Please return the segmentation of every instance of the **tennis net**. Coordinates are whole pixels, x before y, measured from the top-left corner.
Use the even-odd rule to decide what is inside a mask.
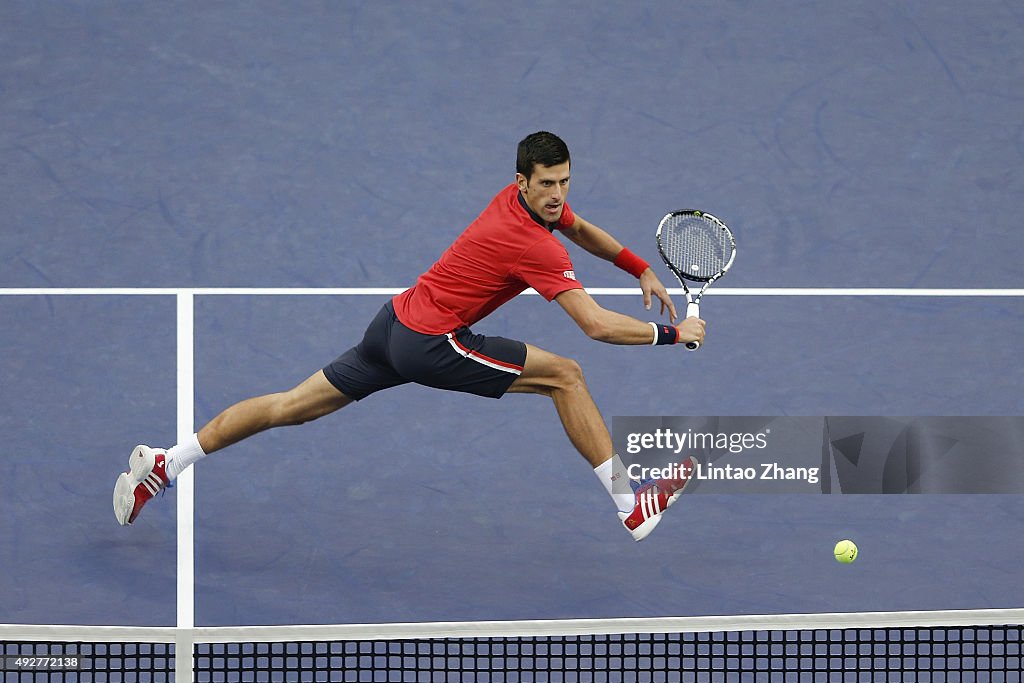
[[[968,610],[957,611],[660,618],[648,619],[456,622],[356,625],[198,628],[193,629],[0,625],[3,683],[64,681],[114,683],[166,683],[189,680],[205,683],[379,681],[528,683],[533,682],[665,682],[724,683],[755,681],[846,683],[904,682],[913,683],[1021,683],[1024,660],[1024,610]]]

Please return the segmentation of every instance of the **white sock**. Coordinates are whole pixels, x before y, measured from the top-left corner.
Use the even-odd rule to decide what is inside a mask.
[[[617,454],[594,469],[594,471],[614,501],[619,511],[624,512],[629,512],[633,510],[635,503],[635,496],[629,484],[626,468]]]
[[[189,466],[206,456],[199,443],[198,434],[193,434],[192,437],[168,450],[166,458],[166,472],[170,480],[174,480],[183,471]]]

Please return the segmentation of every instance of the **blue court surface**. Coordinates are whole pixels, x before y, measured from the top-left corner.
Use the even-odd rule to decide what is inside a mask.
[[[474,331],[518,338],[579,361],[606,420],[625,415],[1022,415],[1024,300],[987,291],[1020,287],[1024,247],[1018,226],[1024,194],[1024,9],[1007,2],[791,2],[519,3],[401,2],[277,3],[0,2],[0,617],[0,623],[175,625],[176,491],[149,504],[136,525],[121,529],[111,515],[110,488],[136,442],[172,446],[176,417],[176,290],[182,288],[392,288],[409,286],[514,175],[515,143],[537,129],[558,132],[573,150],[572,208],[655,264],[654,230],[662,214],[677,208],[706,208],[733,226],[739,245],[738,261],[721,285],[734,291],[705,299],[709,341],[697,355],[674,348],[612,347],[588,340],[558,307],[536,296],[519,297],[478,325]],[[605,491],[566,439],[548,398],[518,395],[495,401],[407,386],[382,393],[313,424],[266,433],[202,461],[195,469],[196,626],[713,615],[1024,607],[1022,495],[697,495],[684,498],[647,541],[636,545],[621,528]],[[194,301],[195,428],[234,401],[294,386],[356,342],[386,294],[197,294]],[[753,296],[754,288],[856,288],[977,289],[976,296]],[[577,276],[588,287],[630,287],[631,277],[569,245]],[[853,566],[837,565],[830,550],[838,538],[856,538],[862,554]],[[638,296],[597,296],[608,307],[648,320]],[[166,288],[164,293],[53,294],[52,288]]]

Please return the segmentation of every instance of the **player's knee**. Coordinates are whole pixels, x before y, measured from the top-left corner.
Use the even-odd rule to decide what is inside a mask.
[[[556,373],[556,380],[559,389],[574,391],[585,390],[586,387],[582,369],[578,362],[569,358],[560,358],[557,364]]]

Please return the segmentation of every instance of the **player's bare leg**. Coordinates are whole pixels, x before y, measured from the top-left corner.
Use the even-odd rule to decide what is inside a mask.
[[[210,454],[267,429],[283,426],[302,424],[330,414],[351,403],[353,399],[347,397],[329,382],[322,371],[319,371],[291,390],[247,399],[233,405],[222,412],[199,431],[198,440],[204,452]]]
[[[660,522],[663,512],[678,499],[689,482],[696,461],[688,457],[681,465],[681,471],[686,473],[676,478],[655,480],[634,489],[629,484],[622,461],[614,454],[611,436],[587,388],[579,365],[574,361],[556,355],[527,344],[527,357],[523,372],[510,388],[509,392],[532,393],[551,396],[566,432],[574,446],[590,463],[619,509],[618,517],[625,528],[637,542],[646,538]]]
[[[609,431],[587,387],[579,363],[527,344],[527,357],[523,371],[507,391],[514,393],[531,393],[549,396],[553,401],[567,435],[580,454],[595,468],[613,457],[613,445]]]
[[[207,455],[267,429],[281,426],[302,424],[333,412],[351,403],[352,399],[344,395],[328,381],[322,371],[319,371],[291,390],[247,399],[228,408],[217,416],[196,435],[168,450],[141,445],[136,447],[129,458],[129,470],[120,475],[115,484],[113,499],[115,517],[121,525],[131,524],[136,519],[145,503],[166,487],[185,469]]]

